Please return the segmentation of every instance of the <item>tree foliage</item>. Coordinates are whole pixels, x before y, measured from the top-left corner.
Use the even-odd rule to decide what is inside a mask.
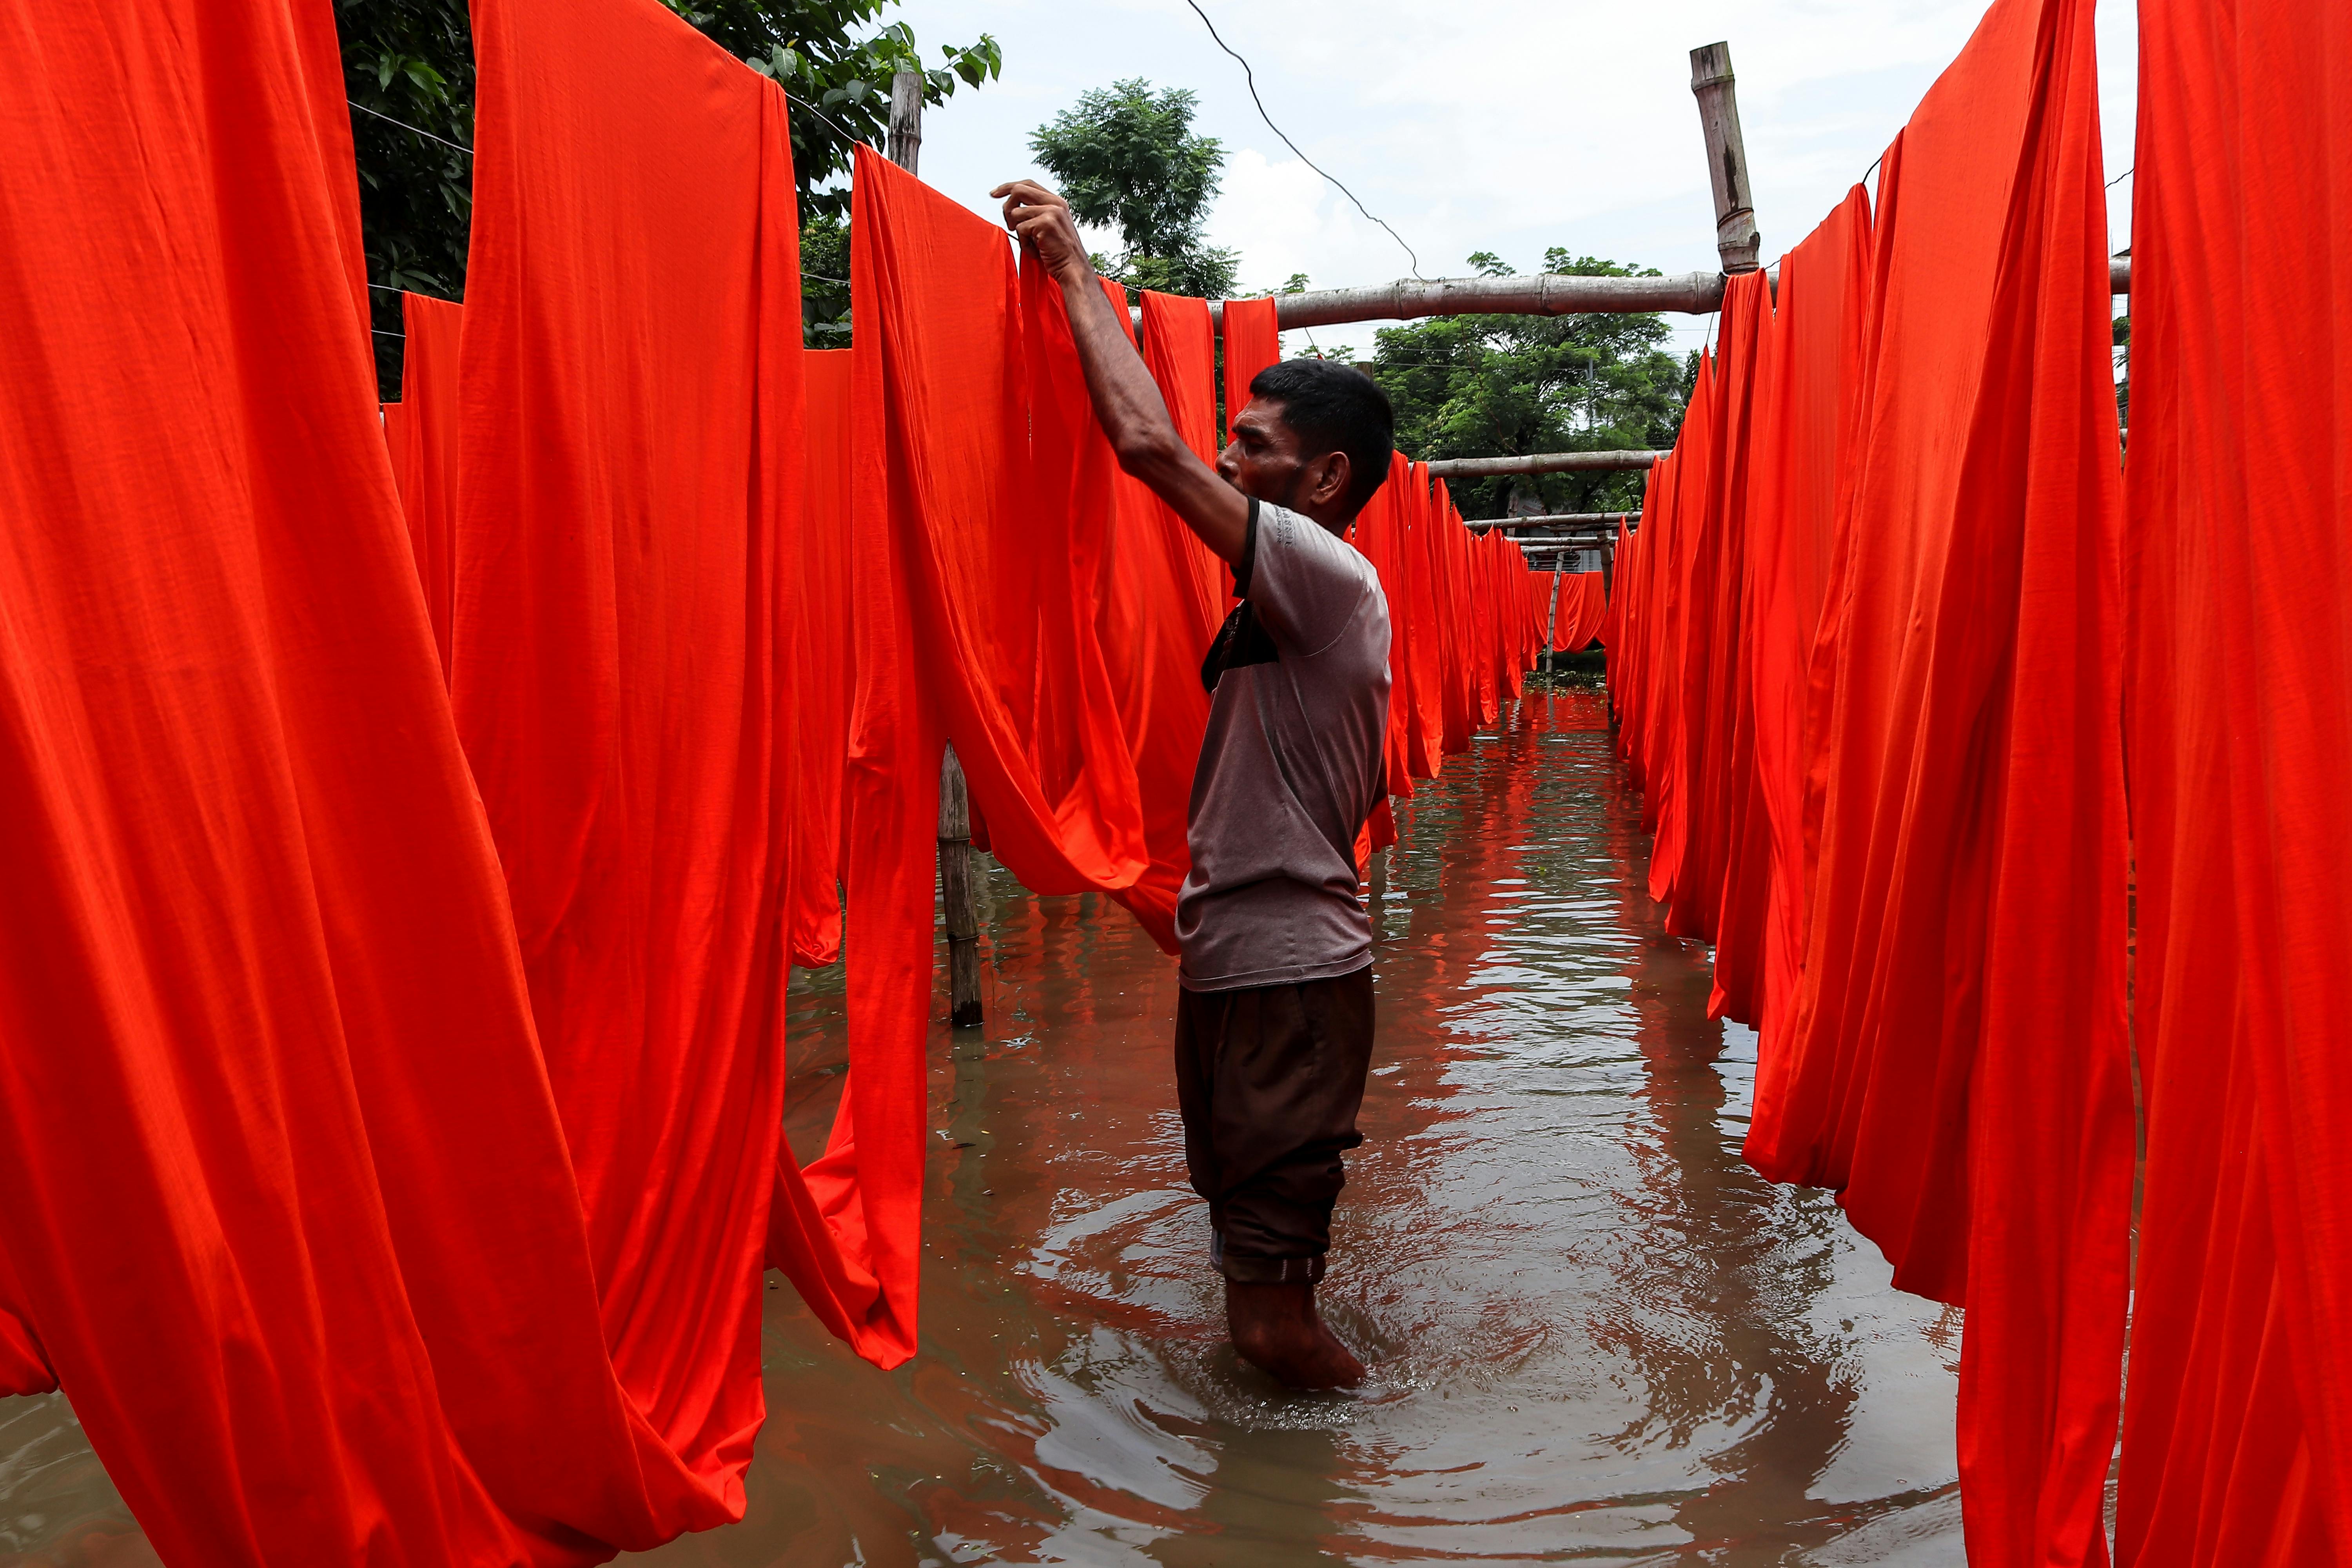
[[[475,71],[467,0],[337,0],[337,14],[360,178],[363,235],[375,304],[380,382],[386,397],[398,395],[397,289],[462,299],[469,219]],[[792,102],[791,134],[802,212],[822,230],[840,231],[847,190],[817,188],[847,174],[857,142],[881,148],[887,140],[891,80],[901,69],[923,72],[927,104],[943,103],[960,86],[977,87],[1001,74],[1001,50],[992,37],[941,49],[941,65],[925,66],[913,32],[903,22],[875,27],[892,0],[664,0],[672,9],[752,68],[780,81]],[[832,300],[821,280],[809,306],[814,322],[845,313],[846,286]]]
[[[1122,249],[1115,258],[1096,258],[1098,269],[1129,286],[1214,300],[1231,293],[1238,268],[1238,252],[1208,246],[1204,233],[1209,209],[1219,190],[1226,153],[1218,140],[1192,132],[1198,95],[1184,88],[1153,91],[1148,79],[1121,79],[1107,89],[1093,89],[1032,134],[1031,149],[1055,181],[1080,224],[1117,231]]]
[[[1398,447],[1420,460],[1555,451],[1670,447],[1694,381],[1696,357],[1679,358],[1664,348],[1670,331],[1658,315],[1589,314],[1549,318],[1508,315],[1439,318],[1377,331],[1373,356],[1360,365],[1388,392],[1396,411]],[[1559,512],[1638,510],[1643,475],[1636,471],[1549,475],[1448,482],[1465,517],[1497,516],[1513,510]],[[1554,249],[1546,252],[1545,273],[1591,276],[1654,276],[1655,272]],[[1513,270],[1489,252],[1467,258],[1482,277],[1510,276]]]

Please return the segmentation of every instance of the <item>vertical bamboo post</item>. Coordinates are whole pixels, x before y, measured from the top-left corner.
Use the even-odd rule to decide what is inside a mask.
[[[1561,590],[1560,574],[1559,568],[1560,557],[1555,557],[1551,590],[1549,599],[1542,657],[1549,657],[1556,639],[1558,598]]]
[[[1738,274],[1757,270],[1761,242],[1755,222],[1750,183],[1736,100],[1735,79],[1727,41],[1692,49],[1692,89],[1696,97],[1706,142],[1717,223],[1717,246],[1724,273]]]
[[[971,816],[967,782],[951,743],[943,749],[940,772],[937,847],[942,919],[948,939],[951,1026],[960,1027],[979,1026],[983,1020],[980,986],[976,879],[971,842]],[[889,159],[910,174],[919,173],[924,79],[919,71],[899,71],[893,76],[887,151]]]
[[[966,779],[951,744],[942,752],[938,839],[939,874],[943,922],[948,939],[951,1026],[977,1026],[982,1022],[978,944],[978,918],[975,868],[971,843],[971,819]]]
[[[918,71],[900,71],[893,74],[887,153],[889,160],[910,174],[919,174],[924,79]]]

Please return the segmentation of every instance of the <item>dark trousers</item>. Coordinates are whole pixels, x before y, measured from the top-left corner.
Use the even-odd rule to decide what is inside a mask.
[[[1191,1184],[1211,1205],[1218,1267],[1228,1279],[1247,1283],[1312,1281],[1322,1275],[1333,1205],[1345,1182],[1341,1153],[1363,1142],[1356,1127],[1370,1063],[1374,1021],[1372,974],[1369,966],[1346,975],[1310,982],[1219,992],[1182,992],[1179,1005],[1173,1054]]]

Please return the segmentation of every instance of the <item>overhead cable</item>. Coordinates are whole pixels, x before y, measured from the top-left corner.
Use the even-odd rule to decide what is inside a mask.
[[[1242,66],[1251,97],[1265,122],[1298,159],[1348,197],[1362,216],[1390,234],[1407,253],[1414,279],[1427,282],[1419,270],[1417,255],[1391,225],[1370,212],[1349,187],[1313,162],[1271,119],[1255,87],[1253,68],[1244,58],[1224,42],[1213,22],[1195,0],[1185,1],[1202,20],[1218,47]]]

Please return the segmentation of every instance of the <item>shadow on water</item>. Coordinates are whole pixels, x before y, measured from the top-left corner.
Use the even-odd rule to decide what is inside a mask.
[[[1648,900],[1637,803],[1611,753],[1596,692],[1536,694],[1412,804],[1378,917],[1380,1045],[1323,1300],[1374,1368],[1353,1394],[1289,1396],[1236,1362],[1224,1340],[1202,1209],[1185,1185],[1167,1052],[1176,990],[1169,966],[1118,910],[1094,897],[1039,899],[992,877],[990,1025],[936,1041],[920,1357],[888,1374],[857,1362],[772,1277],[765,1336],[771,1414],[751,1476],[748,1521],[625,1561],[666,1568],[1050,1562],[1185,1568],[1443,1562],[1753,1565],[1960,1563],[1951,1436],[1958,1318],[1885,1287],[1886,1269],[1822,1194],[1769,1186],[1738,1159],[1755,1052],[1752,1034],[1706,1018],[1706,952],[1664,934]],[[0,1565],[152,1563],[59,1401],[0,1401]],[[844,1018],[837,971],[796,977],[789,1136],[803,1155],[819,1144],[840,1089]]]

